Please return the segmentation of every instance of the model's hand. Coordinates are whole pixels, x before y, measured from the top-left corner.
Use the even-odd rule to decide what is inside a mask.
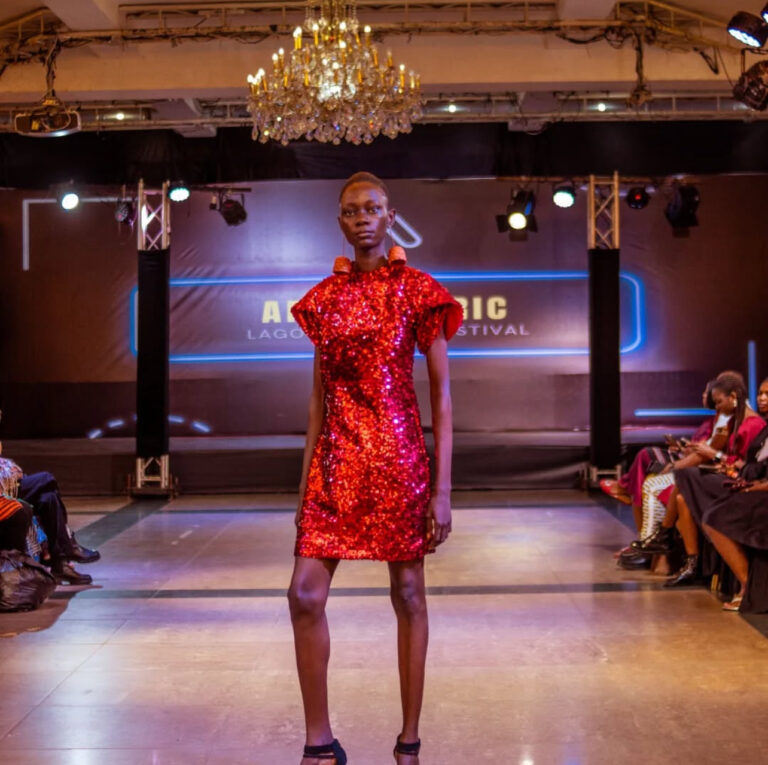
[[[446,541],[452,529],[452,523],[450,501],[450,492],[437,492],[431,497],[428,509],[428,516],[427,537],[430,550],[434,550],[439,545]]]

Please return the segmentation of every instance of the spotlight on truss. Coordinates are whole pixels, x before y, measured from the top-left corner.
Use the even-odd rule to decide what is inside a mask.
[[[562,208],[569,208],[574,205],[576,193],[575,188],[573,183],[568,182],[556,186],[553,193],[553,201],[556,206]]]
[[[183,202],[190,198],[190,188],[181,180],[171,182],[168,188],[168,195],[172,202]]]
[[[497,228],[499,233],[509,232],[509,238],[513,241],[526,241],[528,232],[534,233],[538,231],[536,219],[533,213],[535,206],[535,197],[533,192],[524,190],[512,191],[512,197],[505,214],[496,216]]]
[[[67,211],[71,211],[77,208],[80,202],[80,197],[75,187],[73,181],[58,187],[56,191],[57,201],[62,208]]]
[[[768,105],[768,61],[759,61],[742,74],[733,89],[734,98],[751,108],[758,111],[764,111]]]
[[[765,43],[768,38],[768,27],[764,19],[751,13],[740,11],[735,14],[730,21],[727,28],[729,33],[740,42],[750,47],[757,48],[761,48]]]
[[[665,210],[665,216],[677,234],[685,236],[688,228],[699,225],[696,213],[699,205],[700,199],[697,187],[675,183],[672,190],[672,197]]]
[[[247,213],[244,206],[244,194],[239,194],[235,195],[230,191],[221,191],[217,196],[212,196],[209,208],[212,210],[217,210],[221,215],[228,226],[234,226],[242,224],[247,218]]]
[[[633,187],[628,190],[626,197],[626,202],[631,209],[644,209],[648,204],[650,200],[649,194],[644,187]]]

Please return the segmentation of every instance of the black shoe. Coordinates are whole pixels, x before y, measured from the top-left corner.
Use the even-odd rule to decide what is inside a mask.
[[[98,561],[101,557],[99,551],[87,548],[79,544],[73,534],[70,535],[71,545],[70,551],[66,555],[67,559],[73,561],[84,564],[89,564]]]
[[[674,587],[695,585],[697,578],[696,574],[698,561],[698,555],[688,555],[683,566],[670,580],[663,585],[669,588]]]
[[[410,743],[401,742],[399,736],[396,738],[396,744],[393,751],[393,756],[397,759],[398,754],[407,755],[414,757],[418,757],[420,750],[421,743],[420,739],[415,742],[408,742]]]
[[[637,551],[633,551],[630,553],[620,555],[617,561],[617,566],[622,569],[629,570],[650,569],[652,558],[651,554],[644,553]]]
[[[335,739],[330,743],[325,745],[313,746],[304,746],[303,757],[308,758],[313,758],[321,760],[333,760],[335,765],[346,765],[347,761],[347,755],[337,739]]]
[[[58,584],[83,585],[87,585],[92,583],[92,576],[85,574],[78,573],[68,562],[63,561],[52,566],[51,572]]]
[[[649,537],[638,542],[633,542],[630,546],[640,552],[654,554],[665,554],[670,552],[672,548],[673,538],[674,532],[672,528],[666,528],[661,526]]]

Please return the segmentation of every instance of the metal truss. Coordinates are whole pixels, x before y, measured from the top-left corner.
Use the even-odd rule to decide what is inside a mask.
[[[629,93],[588,91],[584,92],[469,92],[429,94],[425,96],[423,123],[457,123],[506,122],[511,130],[539,132],[549,125],[561,122],[684,121],[741,121],[748,122],[768,120],[768,111],[758,112],[735,100],[730,92],[679,91],[672,93],[655,93],[651,100],[638,107],[627,106]],[[177,118],[163,118],[164,101],[84,102],[69,104],[80,113],[82,131],[101,131],[180,129],[198,127],[240,127],[253,126],[244,98],[198,100],[199,112],[196,116]],[[0,133],[14,131],[13,114],[29,109],[29,104],[0,104]]]
[[[139,180],[137,198],[138,206],[137,249],[147,251],[165,249],[170,245],[170,204],[168,196],[168,181],[165,182],[160,190],[146,189],[143,180]]]
[[[593,174],[589,176],[588,193],[587,244],[588,249],[613,249],[618,250],[620,246],[620,179],[617,171],[611,179],[596,178]]]
[[[137,201],[137,246],[138,250],[151,251],[166,249],[170,243],[170,204],[168,196],[168,182],[164,182],[161,189],[147,189],[141,179],[138,184]],[[169,454],[147,457],[137,457],[132,492],[139,494],[174,494],[176,489],[170,473]]]

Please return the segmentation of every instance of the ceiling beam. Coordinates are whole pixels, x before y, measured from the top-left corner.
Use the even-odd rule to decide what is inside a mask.
[[[611,15],[615,5],[615,0],[558,0],[557,5],[558,18],[566,20],[581,19],[606,19]]]
[[[86,31],[91,30],[114,29],[120,26],[120,15],[119,10],[120,0],[47,0],[46,5],[69,29]]]

